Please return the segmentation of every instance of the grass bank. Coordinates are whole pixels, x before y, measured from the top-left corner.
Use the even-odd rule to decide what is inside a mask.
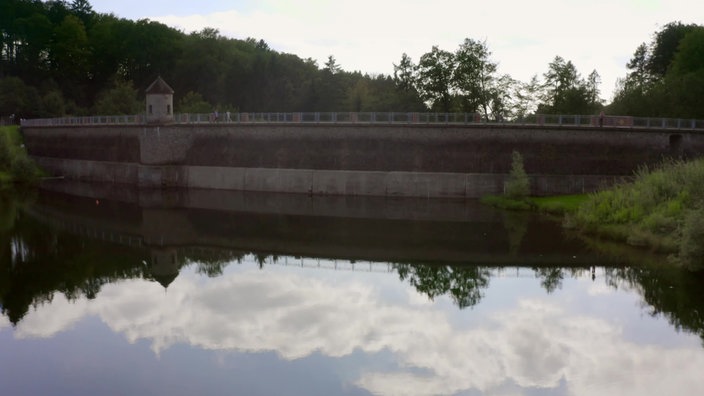
[[[662,253],[670,253],[670,261],[695,269],[704,269],[704,158],[690,161],[672,160],[666,161],[653,168],[643,167],[638,170],[633,181],[615,186],[607,190],[587,195],[572,195],[549,197],[531,197],[524,195],[489,196],[482,198],[482,202],[496,207],[513,210],[527,210],[564,215],[564,225],[585,234],[597,236]],[[526,177],[510,175],[509,182]]]
[[[41,171],[29,157],[22,143],[22,139],[19,131],[19,127],[15,126],[2,126],[0,129],[0,188],[8,188],[16,184],[32,184],[36,182],[41,175]]]
[[[644,167],[639,169],[633,182],[620,185],[608,190],[593,194],[574,212],[567,217],[567,223],[581,231],[604,236],[636,246],[643,246],[659,252],[674,253],[673,260],[690,267],[704,268],[704,158],[691,161],[667,161],[652,169]]]

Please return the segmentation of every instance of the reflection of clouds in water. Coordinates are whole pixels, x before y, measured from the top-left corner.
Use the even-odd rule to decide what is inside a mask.
[[[611,295],[617,293],[616,289],[602,282],[594,282],[587,287],[587,292],[590,296],[607,295]]]
[[[0,329],[6,328],[11,326],[11,322],[9,320],[5,315],[1,314],[0,315]]]
[[[704,366],[704,354],[701,350],[667,349],[657,346],[633,344],[624,339],[620,328],[602,319],[570,314],[554,303],[541,300],[524,300],[509,310],[497,313],[470,329],[453,327],[449,317],[435,305],[423,303],[415,291],[408,287],[407,302],[398,304],[385,301],[373,283],[352,279],[327,281],[293,272],[271,273],[253,270],[223,276],[203,282],[190,276],[179,276],[166,293],[158,284],[137,280],[107,285],[94,301],[68,302],[58,294],[51,305],[40,307],[21,322],[15,334],[19,337],[45,337],[69,327],[85,315],[96,314],[115,331],[124,334],[132,343],[141,338],[151,340],[153,350],[158,353],[176,343],[185,343],[211,350],[276,351],[285,359],[303,358],[317,351],[332,357],[346,356],[356,349],[371,353],[386,349],[395,353],[400,368],[391,372],[362,372],[357,384],[377,394],[447,394],[475,388],[489,394],[505,391],[508,383],[524,387],[554,388],[565,378],[570,394],[622,395],[627,394],[693,394],[704,385],[697,369]]]

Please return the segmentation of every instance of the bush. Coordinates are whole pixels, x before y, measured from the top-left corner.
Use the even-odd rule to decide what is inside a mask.
[[[512,198],[520,198],[528,196],[530,192],[529,181],[528,177],[524,169],[523,159],[519,152],[514,150],[512,154],[512,165],[507,182],[505,184],[505,194]]]
[[[35,181],[38,175],[38,170],[36,166],[32,160],[28,157],[24,155],[19,156],[15,157],[12,163],[12,171],[14,178],[16,182],[25,183],[29,183]]]
[[[0,130],[0,170],[7,170],[10,168],[12,156],[10,145],[10,140],[7,134],[4,130]]]

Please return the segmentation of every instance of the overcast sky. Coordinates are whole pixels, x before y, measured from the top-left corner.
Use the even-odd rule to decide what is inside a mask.
[[[626,75],[626,64],[639,44],[651,41],[652,34],[671,21],[701,24],[704,20],[704,2],[693,0],[497,0],[483,1],[461,0],[367,0],[345,1],[321,0],[203,0],[199,1],[163,0],[91,0],[94,11],[135,20],[144,18],[159,21],[188,33],[207,27],[217,28],[223,36],[241,39],[251,37],[264,40],[275,50],[315,59],[321,67],[332,54],[344,70],[375,74],[393,74],[393,63],[398,63],[403,53],[407,53],[415,62],[434,45],[453,52],[465,38],[486,40],[494,61],[499,63],[499,71],[526,82],[535,74],[542,75],[547,69],[548,63],[557,55],[573,62],[584,78],[595,68],[602,77],[602,98],[610,100],[617,79]]]

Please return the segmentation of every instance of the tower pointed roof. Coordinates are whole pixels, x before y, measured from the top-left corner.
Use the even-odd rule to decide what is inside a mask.
[[[146,94],[173,94],[174,91],[159,75],[156,80],[146,89]]]

